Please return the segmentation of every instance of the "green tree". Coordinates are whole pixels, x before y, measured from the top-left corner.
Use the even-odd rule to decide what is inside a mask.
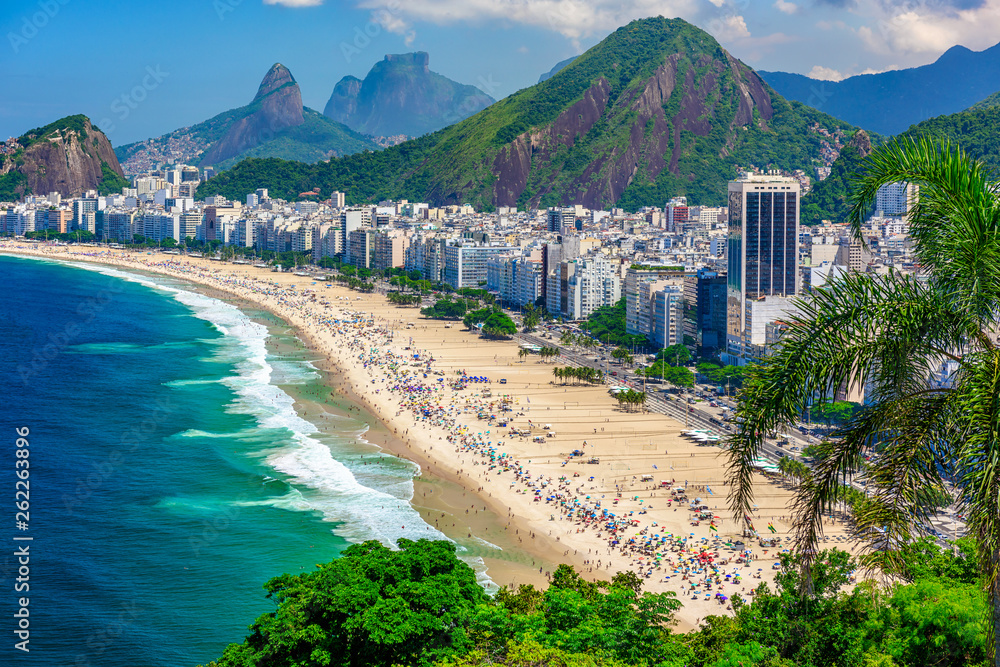
[[[681,366],[686,365],[691,362],[692,358],[689,349],[681,344],[675,344],[660,350],[656,356],[657,359],[666,361],[670,366]]]
[[[474,571],[455,557],[455,545],[451,542],[400,539],[398,552],[372,541],[350,546],[337,559],[319,566],[316,572],[275,577],[264,586],[277,605],[276,611],[260,616],[250,628],[251,633],[242,644],[231,644],[218,662],[218,667],[245,667],[251,665],[323,665],[347,667],[407,665],[430,665],[436,660],[471,648],[465,628],[476,606],[485,603],[488,597],[477,583]]]
[[[952,481],[959,501],[965,508],[969,533],[976,537],[988,600],[987,647],[991,664],[1000,665],[1000,498],[995,480],[1000,474],[1000,372],[1000,350],[993,339],[1000,322],[1000,201],[995,197],[1000,185],[981,161],[971,158],[956,146],[906,139],[881,146],[868,157],[852,197],[851,223],[856,237],[881,185],[903,180],[920,186],[920,201],[910,212],[910,232],[922,278],[899,274],[849,276],[814,291],[812,300],[799,302],[800,315],[791,322],[777,351],[751,371],[741,394],[737,414],[744,422],[730,441],[731,508],[738,517],[750,513],[753,503],[753,460],[759,456],[764,435],[795,422],[810,398],[861,379],[871,388],[869,405],[838,431],[827,453],[797,490],[796,547],[803,555],[802,593],[812,596],[812,572],[822,517],[838,502],[839,480],[861,468],[864,456],[874,444],[881,454],[867,466],[869,500],[854,512],[855,531],[873,552],[862,561],[892,571],[901,570],[900,546],[907,543],[916,523],[930,518],[920,500],[924,491],[943,488],[945,475]],[[928,372],[946,358],[957,367],[948,386],[937,386]]]

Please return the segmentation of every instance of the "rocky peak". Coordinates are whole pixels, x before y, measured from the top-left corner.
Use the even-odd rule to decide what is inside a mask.
[[[200,162],[200,166],[215,165],[273,139],[276,133],[284,128],[301,125],[304,121],[303,105],[300,90],[289,70],[279,63],[275,63],[266,74],[252,102],[240,110],[244,115],[232,124],[224,136],[207,151]]]
[[[348,75],[338,82],[324,110],[324,115],[343,123],[360,133],[378,136],[404,135],[417,136],[434,131],[463,119],[490,105],[494,100],[473,86],[460,84],[429,70],[429,55],[426,51],[401,54],[389,54],[375,64],[362,81]]]
[[[848,143],[848,145],[855,147],[858,151],[861,158],[866,158],[872,152],[872,146],[870,138],[866,131],[860,128],[854,135]]]
[[[255,102],[264,98],[283,86],[287,84],[295,84],[296,89],[298,88],[294,78],[289,70],[283,65],[279,63],[275,63],[269,70],[264,77],[253,100]]]
[[[384,58],[384,63],[415,67],[420,69],[425,72],[429,72],[429,54],[423,51],[403,54],[387,54]]]
[[[6,183],[17,182],[9,194],[20,196],[31,194],[45,194],[55,191],[67,197],[76,197],[89,190],[113,191],[125,185],[122,170],[108,139],[85,115],[75,115],[60,119],[43,127],[31,130],[17,140],[22,150],[15,155],[0,162],[0,190],[7,191]]]

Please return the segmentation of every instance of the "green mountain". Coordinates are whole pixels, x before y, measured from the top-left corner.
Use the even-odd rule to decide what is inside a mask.
[[[912,126],[898,136],[925,137],[945,139],[959,145],[970,154],[983,160],[1000,173],[1000,94],[994,94],[965,111],[933,118]],[[883,138],[873,135],[870,143],[866,134],[861,144],[869,144],[867,151],[857,146],[846,145],[832,166],[830,176],[816,185],[802,200],[801,220],[803,224],[817,224],[824,219],[836,222],[845,222],[849,211],[847,201],[851,176],[859,171],[872,143],[879,144]],[[852,140],[853,144],[864,133],[860,130]]]
[[[217,193],[240,198],[257,187],[268,187],[273,195],[287,197],[318,187],[324,192],[341,189],[352,201],[404,198],[436,204],[470,203],[481,209],[514,205],[521,207],[577,203],[596,209],[618,205],[632,210],[682,194],[699,204],[724,204],[727,181],[743,168],[807,169],[822,165],[822,131],[853,130],[848,124],[775,94],[752,70],[725,51],[710,35],[682,20],[658,17],[636,21],[622,27],[547,80],[512,95],[466,119],[437,132],[375,153],[363,153],[315,165],[277,160],[247,160],[199,187],[199,197]]]
[[[555,65],[547,72],[540,75],[538,81],[540,83],[552,77],[559,71],[567,66],[575,60],[579,56],[573,56],[559,62]]]
[[[918,137],[935,137],[948,140],[959,145],[970,154],[983,160],[994,169],[1000,171],[1000,106],[977,106],[957,113],[929,119],[911,127],[903,135]]]
[[[970,107],[969,110],[975,110],[986,109],[998,106],[1000,106],[1000,92],[996,92],[988,96]]]
[[[43,127],[31,130],[15,140],[8,140],[4,146],[12,153],[0,155],[0,201],[14,201],[26,195],[57,192],[67,197],[77,197],[89,190],[97,190],[101,195],[116,192],[128,185],[111,145],[106,136],[84,115],[73,115],[58,120]]]
[[[492,104],[495,100],[472,85],[461,84],[429,70],[429,55],[425,52],[390,54],[374,65],[363,81],[351,76],[344,77],[336,86],[324,110],[325,115],[362,133],[377,136],[391,136],[395,135],[418,136],[435,131],[469,116]]]
[[[160,137],[118,147],[116,153],[127,173],[138,173],[163,165],[183,162],[223,169],[246,157],[273,157],[312,162],[366,150],[378,150],[375,143],[345,126],[303,107],[299,87],[287,68],[276,63],[264,77],[254,98],[248,105],[227,111],[196,125],[179,129]]]
[[[863,161],[870,153],[872,149],[871,137],[863,130],[858,130],[847,144],[842,148],[838,157],[831,167],[831,172],[827,178],[815,184],[810,192],[804,196],[801,203],[800,220],[803,225],[815,225],[827,220],[838,223],[845,221],[849,211],[848,198],[852,176],[860,170]]]

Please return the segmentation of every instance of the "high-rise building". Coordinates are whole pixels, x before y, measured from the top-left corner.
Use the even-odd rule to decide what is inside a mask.
[[[684,278],[684,322],[685,343],[700,356],[710,356],[720,348],[725,347],[726,331],[726,318],[727,280],[725,275],[713,270],[702,268],[696,274]]]
[[[665,286],[668,279],[682,279],[684,275],[684,266],[663,266],[633,265],[626,270],[625,279],[623,290],[626,301],[626,332],[635,335],[645,335],[649,333],[649,321],[650,295],[659,288]]]
[[[331,195],[331,203],[332,207],[337,208],[341,208],[345,207],[345,193],[338,191],[334,191]]]
[[[456,290],[466,287],[479,287],[481,281],[485,283],[487,276],[487,262],[490,257],[509,254],[516,252],[518,248],[507,246],[494,246],[462,245],[458,243],[453,243],[445,246],[443,280]]]
[[[654,345],[662,349],[683,342],[683,293],[678,287],[666,286],[652,293],[650,301],[650,318],[648,338]]]
[[[686,197],[677,197],[670,200],[665,207],[666,229],[670,232],[680,232],[684,231],[684,225],[688,224],[689,210]]]
[[[370,209],[351,209],[342,212],[340,218],[340,224],[339,228],[340,240],[338,246],[341,252],[347,254],[349,250],[349,238],[350,232],[358,230],[364,227],[370,227],[372,222],[371,212]]]
[[[57,233],[66,233],[71,230],[73,216],[72,212],[66,209],[53,209],[49,211],[47,226],[48,230]]]
[[[73,201],[73,217],[72,230],[82,229],[86,229],[87,213],[91,213],[97,211],[97,199],[87,198],[78,198]]]
[[[727,287],[727,344],[728,363],[745,363],[747,345],[764,346],[764,325],[760,317],[781,310],[777,307],[760,308],[756,303],[763,299],[786,299],[799,293],[799,270],[798,251],[800,186],[797,180],[772,174],[749,174],[728,184],[729,224],[727,259],[728,266]],[[747,321],[751,302],[754,306],[755,321],[752,329]]]
[[[879,187],[876,193],[876,211],[881,211],[884,216],[905,216],[908,212],[910,204],[915,202],[919,191],[917,185],[904,182],[892,182]]]
[[[547,213],[547,227],[548,231],[562,234],[569,233],[575,230],[576,212],[576,208],[550,208]]]
[[[564,261],[563,265],[568,269],[572,267],[573,271],[566,271],[566,285],[561,287],[561,292],[565,291],[566,296],[562,314],[569,319],[574,320],[584,319],[600,307],[614,305],[621,297],[621,282],[615,266],[606,256],[598,255]]]

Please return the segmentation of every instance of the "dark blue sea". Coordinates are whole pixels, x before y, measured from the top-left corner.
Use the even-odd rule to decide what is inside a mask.
[[[253,618],[274,608],[261,587],[266,580],[285,572],[299,573],[331,559],[351,542],[376,538],[392,544],[399,537],[442,537],[424,523],[410,505],[416,466],[381,454],[362,439],[367,424],[338,410],[306,350],[280,320],[196,292],[180,281],[56,262],[0,257],[0,545],[0,664],[122,667],[199,665],[218,657],[227,643],[242,641]],[[16,524],[16,428],[28,428],[30,514],[23,531]],[[30,654],[15,649],[18,597],[29,597]],[[31,552],[26,592],[14,591],[19,565],[13,551],[26,544]]]

